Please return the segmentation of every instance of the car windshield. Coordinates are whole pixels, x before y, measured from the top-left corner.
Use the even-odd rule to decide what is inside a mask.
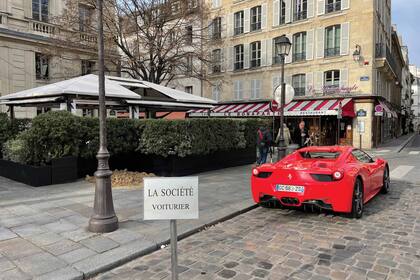
[[[340,155],[340,153],[338,152],[326,152],[312,151],[308,151],[306,152],[301,152],[301,156],[304,158],[311,159],[311,158],[320,159],[337,159]]]

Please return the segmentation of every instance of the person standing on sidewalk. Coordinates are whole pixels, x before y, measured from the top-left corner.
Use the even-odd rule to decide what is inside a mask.
[[[308,142],[309,134],[308,130],[305,126],[305,122],[303,121],[301,121],[297,130],[295,130],[294,137],[294,141],[297,145],[298,143],[299,148],[305,147],[306,146]]]
[[[259,152],[259,156],[257,160],[257,165],[260,165],[266,163],[269,150],[270,147],[272,142],[272,137],[270,131],[264,126],[263,126],[258,129],[257,134],[257,148]]]
[[[291,143],[291,136],[290,131],[286,124],[284,123],[283,125],[283,129],[284,143],[287,148]],[[275,142],[277,144],[279,144],[280,138],[280,129],[279,129]]]

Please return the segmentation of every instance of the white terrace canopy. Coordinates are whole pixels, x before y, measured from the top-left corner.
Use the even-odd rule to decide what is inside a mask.
[[[197,96],[156,84],[139,80],[108,76],[105,79],[105,88],[106,104],[107,108],[126,110],[130,110],[130,117],[138,118],[140,112],[167,112],[176,111],[180,112],[195,109],[209,109],[213,108],[216,102],[210,99]],[[75,112],[76,109],[82,109],[86,108],[93,109],[99,107],[98,96],[99,89],[98,84],[98,76],[92,74],[58,82],[39,87],[18,92],[0,97],[0,104],[10,106],[12,115],[14,106],[25,107],[43,107],[58,108]]]

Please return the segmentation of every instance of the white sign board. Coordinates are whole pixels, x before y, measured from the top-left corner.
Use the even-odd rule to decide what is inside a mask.
[[[198,202],[198,177],[167,177],[165,178],[144,178],[144,220],[168,220],[191,219],[198,219],[199,215]]]
[[[357,125],[358,129],[358,132],[361,134],[365,132],[365,122],[363,121],[358,121],[358,127]]]

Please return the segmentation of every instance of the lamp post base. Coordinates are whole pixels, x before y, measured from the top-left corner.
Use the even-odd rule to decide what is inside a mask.
[[[105,233],[112,232],[118,229],[118,219],[115,215],[110,217],[103,217],[105,218],[97,217],[93,217],[89,220],[89,224],[88,229],[90,232],[101,233]]]

